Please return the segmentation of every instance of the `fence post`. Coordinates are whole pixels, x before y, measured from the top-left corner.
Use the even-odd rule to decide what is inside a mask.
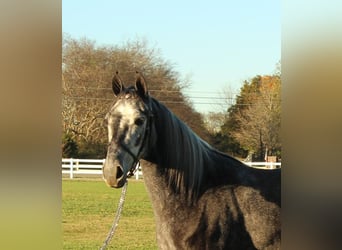
[[[140,166],[141,168],[140,162],[138,162],[136,168],[136,170],[135,174],[136,180],[139,180],[139,176]]]
[[[70,158],[70,179],[73,179],[73,158]]]
[[[102,159],[102,178],[105,178],[103,176],[103,172],[105,161],[107,159]]]

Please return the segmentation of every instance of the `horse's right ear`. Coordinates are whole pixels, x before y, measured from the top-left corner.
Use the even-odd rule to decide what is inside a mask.
[[[136,71],[137,76],[136,81],[136,87],[138,94],[142,97],[146,97],[148,96],[148,92],[146,83],[144,78],[142,74],[138,71]]]
[[[112,80],[112,88],[115,95],[116,96],[118,96],[120,94],[124,87],[121,79],[119,76],[119,75],[118,71],[117,71]]]

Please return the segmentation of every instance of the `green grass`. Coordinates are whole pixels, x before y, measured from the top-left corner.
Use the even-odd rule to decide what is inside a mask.
[[[75,179],[73,180],[63,180],[62,185],[62,218],[63,240],[63,249],[99,249],[102,245],[107,236],[108,232],[111,228],[121,193],[121,189],[114,189],[107,187],[102,180],[89,180]],[[153,213],[150,201],[144,185],[143,181],[129,180],[125,202],[118,227],[113,238],[107,249],[157,249],[155,237],[155,225]]]

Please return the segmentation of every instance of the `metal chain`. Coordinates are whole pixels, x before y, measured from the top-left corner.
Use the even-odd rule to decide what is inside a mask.
[[[118,204],[118,208],[111,228],[108,234],[106,239],[103,244],[100,250],[104,250],[106,249],[114,234],[117,226],[118,226],[119,221],[123,207],[125,199],[127,188],[128,182],[127,179],[122,189],[121,196]]]

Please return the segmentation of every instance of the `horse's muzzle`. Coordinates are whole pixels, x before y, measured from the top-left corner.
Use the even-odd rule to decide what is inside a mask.
[[[122,167],[118,165],[107,166],[106,163],[103,169],[103,178],[106,184],[110,187],[117,188],[121,188],[124,184],[126,180],[126,175],[124,172]]]

